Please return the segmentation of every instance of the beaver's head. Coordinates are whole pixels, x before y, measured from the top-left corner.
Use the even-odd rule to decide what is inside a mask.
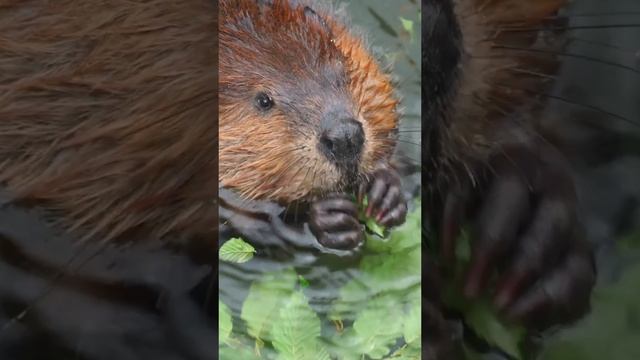
[[[342,190],[365,179],[378,163],[386,160],[393,152],[398,118],[396,111],[397,102],[388,77],[368,52],[361,39],[355,37],[328,12],[306,6],[300,1],[274,1],[236,0],[221,2],[220,43],[220,117],[219,121],[220,185],[235,190],[246,198],[275,200],[283,202],[305,199],[312,195]]]

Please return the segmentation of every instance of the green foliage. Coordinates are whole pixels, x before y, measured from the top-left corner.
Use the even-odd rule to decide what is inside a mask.
[[[369,355],[373,359],[380,359],[390,352],[390,348],[402,334],[402,329],[403,323],[399,321],[402,315],[395,302],[396,299],[390,296],[381,296],[374,299],[367,303],[362,311],[361,310],[352,326],[361,342],[360,353]]]
[[[223,244],[219,251],[219,259],[225,261],[237,263],[243,263],[248,261],[253,258],[253,256],[256,251],[250,244],[246,243],[243,239],[239,238],[232,238]]]
[[[305,288],[309,287],[309,281],[301,275],[298,275],[298,279],[299,281],[300,287]]]
[[[421,212],[421,206],[420,201],[416,201],[415,206],[415,210],[408,214],[405,223],[391,232],[387,238],[381,238],[372,236],[368,236],[365,245],[366,249],[374,253],[392,254],[404,251],[408,249],[414,249],[421,246],[421,227],[422,223]]]
[[[463,231],[458,241],[458,245],[456,249],[456,256],[455,273],[452,279],[448,279],[442,299],[447,308],[453,309],[462,314],[465,324],[471,328],[475,334],[482,338],[486,343],[499,349],[514,359],[523,359],[522,345],[527,334],[524,328],[502,322],[499,316],[488,298],[484,297],[477,300],[468,300],[462,293],[462,286],[464,279],[464,271],[470,262],[470,242],[467,231]],[[467,359],[474,359],[480,356],[469,349],[465,349]]]
[[[309,281],[291,269],[263,274],[261,278],[251,284],[247,297],[242,306],[240,317],[246,327],[246,335],[231,336],[232,331],[230,314],[227,307],[220,301],[219,306],[221,343],[227,343],[220,351],[220,358],[247,359],[309,360],[352,359],[419,359],[421,341],[421,311],[420,276],[421,272],[420,207],[419,201],[404,225],[385,234],[385,230],[368,232],[363,256],[358,266],[359,274],[341,288],[329,315],[318,313],[310,306],[304,291],[311,286]],[[322,335],[322,329],[332,329],[331,320],[343,325],[343,319],[350,325]]]
[[[637,253],[639,252],[640,248],[640,232],[636,232],[636,233],[631,234],[622,238],[618,243],[618,248],[623,251],[633,251]]]
[[[623,270],[621,277],[614,283],[597,288],[592,298],[592,310],[589,316],[581,321],[578,326],[562,331],[547,342],[540,359],[545,360],[583,360],[610,359],[615,360],[640,359],[640,294],[640,264],[636,263]],[[640,249],[636,246],[631,248],[638,254]],[[622,243],[621,247],[627,249],[628,244]]]
[[[468,324],[474,331],[475,333],[480,335],[491,345],[495,346],[516,359],[522,359],[522,352],[520,346],[526,335],[525,329],[518,326],[504,324],[497,318],[492,307],[489,302],[485,301],[475,302],[465,310],[465,317]]]
[[[458,293],[454,295],[459,298],[452,300],[451,296],[447,300],[447,305],[461,312],[464,316],[465,323],[479,336],[485,340],[490,345],[494,346],[509,355],[514,359],[523,359],[523,354],[521,349],[521,345],[526,335],[525,329],[515,325],[511,325],[501,322],[490,302],[486,299],[472,301],[465,299]]]
[[[262,358],[258,355],[257,355],[251,350],[247,348],[235,348],[227,346],[221,346],[218,353],[220,360],[259,360]]]
[[[362,203],[360,204],[358,213],[358,217],[361,222],[364,223],[366,228],[372,233],[382,238],[385,236],[385,227],[377,223],[375,219],[370,217],[366,217],[366,210],[368,206],[368,198],[365,196]]]
[[[418,360],[422,359],[421,348],[419,342],[415,342],[404,346],[392,354],[389,358],[396,360]]]
[[[246,322],[248,334],[254,338],[260,343],[268,337],[274,318],[284,302],[293,290],[295,286],[297,277],[296,273],[292,270],[286,270],[281,272],[267,273],[258,281],[254,282],[251,286],[247,297],[243,304],[241,312],[241,318]]]
[[[219,344],[226,343],[231,333],[232,329],[232,319],[229,308],[223,303],[219,299],[219,306],[218,304],[219,312]]]
[[[545,340],[536,359],[545,360],[589,360],[610,359],[615,360],[640,359],[640,285],[640,264],[636,262],[640,255],[640,233],[634,233],[620,240],[617,245],[623,257],[632,261],[623,269],[619,278],[608,285],[599,284],[592,295],[591,310],[589,315],[576,324],[560,331]],[[454,278],[450,281],[444,295],[444,301],[447,306],[462,313],[465,322],[474,332],[488,343],[500,349],[515,359],[532,358],[523,352],[521,345],[527,333],[523,328],[502,323],[487,299],[471,301],[461,295],[462,271],[468,263],[470,250],[468,235],[462,234],[457,254],[457,266]],[[465,343],[464,348],[465,358],[469,360],[478,360],[484,357]]]
[[[414,21],[405,18],[401,16],[398,18],[400,19],[403,30],[409,34],[410,36],[410,42],[416,41],[415,40],[415,39]]]
[[[278,320],[274,322],[272,330],[273,345],[277,352],[281,355],[280,359],[285,360],[314,360],[320,346],[318,339],[320,335],[321,325],[319,317],[309,305],[307,300],[301,292],[297,291],[292,293],[284,305],[280,310]]]
[[[332,349],[339,359],[362,359],[364,354],[371,359],[390,358],[390,353],[399,340],[419,349],[421,334],[421,295],[420,291],[421,265],[421,208],[419,200],[404,224],[391,232],[387,238],[381,238],[376,235],[367,235],[364,255],[359,266],[360,274],[340,289],[340,294],[328,317],[334,321],[353,320],[353,327],[336,336],[335,340],[338,345]]]
[[[419,344],[421,339],[421,321],[422,317],[421,308],[422,297],[421,299],[420,287],[417,287],[413,294],[409,298],[406,315],[404,315],[403,324],[404,322],[403,333],[404,341],[408,344]]]

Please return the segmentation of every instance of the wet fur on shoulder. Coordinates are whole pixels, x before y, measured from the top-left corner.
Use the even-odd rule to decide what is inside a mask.
[[[54,214],[55,221],[86,238],[107,240],[135,234],[156,238],[176,233],[182,236],[213,233],[215,218],[216,129],[217,99],[217,75],[215,70],[217,13],[215,3],[209,0],[87,1],[58,0],[54,1],[33,0],[29,1],[5,1],[0,4],[0,181],[16,201],[39,204]]]
[[[348,186],[340,170],[320,155],[316,148],[320,121],[330,107],[344,111],[362,124],[365,135],[364,150],[357,171],[358,181],[365,181],[378,164],[387,162],[394,149],[398,122],[397,101],[390,77],[370,53],[362,39],[354,34],[344,23],[344,15],[336,15],[332,6],[313,1],[288,1],[222,0],[221,6],[220,41],[220,185],[235,191],[247,199],[274,200],[283,203],[309,199],[316,195],[345,190]],[[255,109],[254,97],[261,91],[270,94],[276,102],[274,108],[264,113]]]
[[[551,84],[559,64],[558,58],[553,54],[564,45],[561,34],[543,29],[550,28],[560,20],[555,15],[566,4],[567,0],[425,0],[422,7],[436,9],[437,15],[431,15],[432,24],[440,24],[440,29],[436,26],[423,40],[423,55],[428,61],[435,58],[434,72],[447,79],[432,97],[433,111],[426,111],[427,146],[430,162],[427,167],[431,173],[445,175],[440,181],[449,182],[453,173],[466,173],[473,178],[473,170],[465,167],[469,163],[486,160],[497,148],[519,132],[534,132],[535,122],[521,114],[532,114],[545,99],[544,95]],[[448,51],[448,57],[437,57],[427,51],[431,43],[439,44]],[[430,82],[426,77],[423,82]]]

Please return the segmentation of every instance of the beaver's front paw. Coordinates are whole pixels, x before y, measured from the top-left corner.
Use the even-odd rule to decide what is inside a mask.
[[[309,226],[311,230],[318,240],[320,244],[328,248],[345,250],[357,248],[363,241],[363,229],[357,218],[357,206],[349,197],[343,194],[333,194],[326,198],[315,202],[311,205]]]
[[[360,189],[360,195],[367,193],[368,203],[366,211],[367,218],[375,215],[376,222],[387,227],[400,225],[405,221],[407,213],[407,204],[402,194],[400,178],[394,170],[384,168],[376,171],[373,176],[373,180],[367,185]]]
[[[472,246],[470,263],[464,290],[468,296],[475,297],[492,289],[495,304],[509,318],[520,321],[533,328],[544,329],[553,325],[575,321],[588,312],[592,291],[596,278],[596,269],[591,247],[583,235],[577,216],[578,206],[575,186],[569,162],[548,143],[542,141],[532,145],[527,143],[505,146],[491,158],[473,184],[469,179],[454,185],[448,191],[440,207],[430,211],[439,227],[439,238],[443,259],[450,264],[454,263],[456,242],[462,227],[467,220],[471,223]],[[497,288],[490,288],[491,280],[497,276]]]

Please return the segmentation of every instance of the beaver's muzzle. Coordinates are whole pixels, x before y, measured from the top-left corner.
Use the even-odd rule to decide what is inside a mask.
[[[340,168],[350,171],[357,171],[358,165],[363,147],[365,137],[362,124],[353,118],[347,117],[327,117],[320,123],[320,138],[318,144],[319,149],[327,158],[327,159],[335,164]]]

